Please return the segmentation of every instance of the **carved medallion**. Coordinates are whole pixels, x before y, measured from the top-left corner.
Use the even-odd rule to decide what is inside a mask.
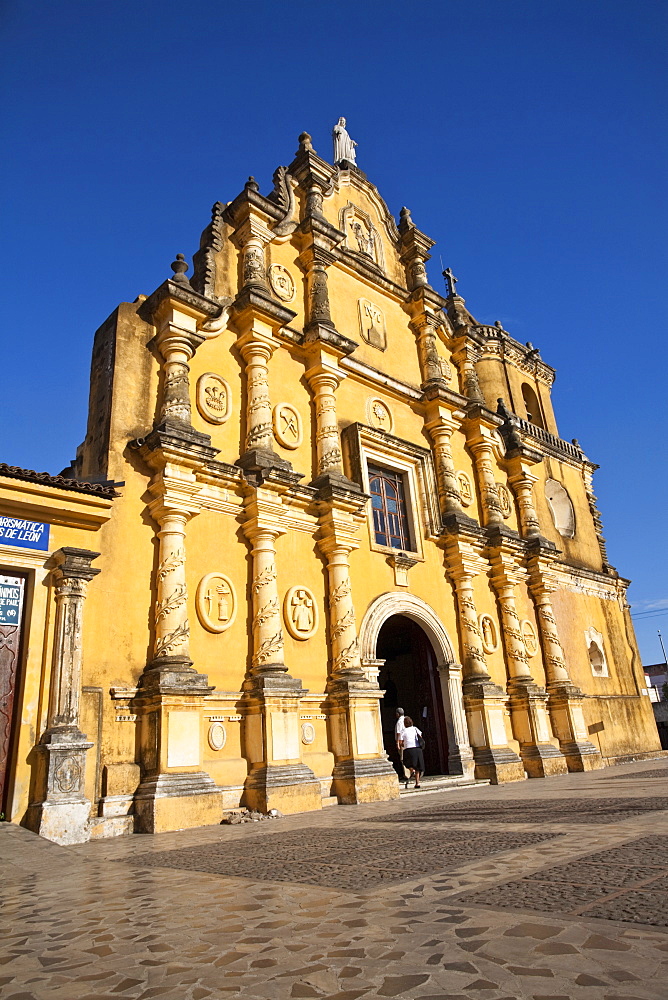
[[[299,586],[294,586],[286,593],[283,606],[284,620],[289,633],[294,639],[303,640],[311,638],[315,633],[318,627],[318,610],[314,596],[310,590]]]
[[[462,472],[457,472],[457,478],[461,500],[463,506],[470,506],[473,501],[473,490],[471,481],[466,473]]]
[[[361,338],[371,346],[383,351],[387,348],[386,328],[384,315],[380,308],[365,298],[360,298],[358,304]]]
[[[231,390],[226,380],[216,373],[209,372],[202,375],[197,381],[196,394],[196,402],[199,413],[207,421],[214,424],[222,424],[229,418],[231,411]]]
[[[503,517],[507,519],[511,515],[512,509],[511,501],[509,492],[507,488],[504,484],[497,483],[497,493]]]
[[[304,722],[301,727],[301,740],[303,744],[308,745],[312,744],[315,739],[315,728],[311,722]]]
[[[237,608],[237,601],[234,588],[229,578],[218,572],[214,572],[203,577],[198,586],[196,596],[196,608],[198,617],[203,627],[212,633],[221,633],[227,630],[233,623]]]
[[[499,642],[498,637],[498,633],[495,621],[489,614],[481,614],[479,617],[479,625],[483,648],[486,653],[491,653],[497,650]]]
[[[297,410],[292,405],[285,403],[279,403],[273,408],[273,425],[274,435],[278,443],[288,449],[296,449],[302,442],[303,437],[301,419]]]
[[[526,620],[521,623],[521,631],[526,651],[529,656],[534,656],[538,651],[538,641],[535,628],[529,620]]]
[[[293,300],[295,296],[295,283],[288,269],[282,265],[277,263],[271,265],[268,270],[268,276],[271,287],[275,295],[284,302],[289,302]]]
[[[212,750],[217,751],[222,750],[226,743],[227,734],[224,725],[220,722],[213,722],[210,726],[208,732],[208,743]]]
[[[377,398],[370,398],[367,402],[367,415],[370,425],[380,430],[390,433],[393,427],[393,421],[391,412],[388,406],[381,400]]]
[[[64,758],[58,763],[54,773],[54,779],[57,786],[60,791],[66,794],[79,790],[82,777],[82,770],[79,762],[72,755]]]

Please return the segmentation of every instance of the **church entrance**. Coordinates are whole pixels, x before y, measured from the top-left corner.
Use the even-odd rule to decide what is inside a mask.
[[[425,740],[424,758],[427,775],[448,774],[448,744],[440,680],[433,648],[429,639],[419,624],[406,616],[398,614],[387,619],[381,627],[377,641],[376,658],[386,661],[379,674],[379,687],[386,692],[380,704],[384,746],[398,774],[402,774],[394,736],[397,706],[401,707],[423,733]]]

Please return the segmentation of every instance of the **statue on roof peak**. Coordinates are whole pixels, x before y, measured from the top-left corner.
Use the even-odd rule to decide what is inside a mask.
[[[355,147],[358,145],[350,137],[346,129],[346,118],[340,117],[332,132],[334,148],[334,164],[339,165],[345,162],[356,164],[356,158]]]

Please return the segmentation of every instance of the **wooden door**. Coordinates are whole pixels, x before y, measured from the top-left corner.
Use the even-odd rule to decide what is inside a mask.
[[[14,715],[14,705],[21,659],[21,638],[23,622],[22,614],[26,581],[24,577],[8,573],[0,573],[0,801],[1,811],[5,812],[5,802],[9,781],[10,757],[12,749],[12,730]]]

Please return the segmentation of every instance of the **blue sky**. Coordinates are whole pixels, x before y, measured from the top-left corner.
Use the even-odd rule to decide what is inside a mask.
[[[418,3],[371,0],[176,3],[169,0],[38,3],[5,1],[0,8],[3,43],[1,129],[6,154],[0,167],[4,293],[0,300],[2,336],[1,461],[57,473],[72,457],[85,429],[89,361],[93,332],[118,303],[152,291],[165,277],[176,251],[192,256],[214,200],[231,200],[252,173],[266,192],[275,166],[291,161],[302,129],[312,133],[316,149],[329,160],[331,126],[345,114],[360,163],[395,213],[408,204],[417,224],[436,240],[431,281],[440,288],[439,255],[453,268],[470,309],[482,323],[499,319],[518,340],[531,340],[559,373],[553,395],[562,438],[578,437],[588,456],[602,466],[595,479],[612,563],[634,581],[630,595],[645,663],[663,659],[655,630],[668,631],[668,582],[666,578],[666,328],[665,317],[667,205],[665,196],[668,5],[652,0],[535,0],[446,0]]]

